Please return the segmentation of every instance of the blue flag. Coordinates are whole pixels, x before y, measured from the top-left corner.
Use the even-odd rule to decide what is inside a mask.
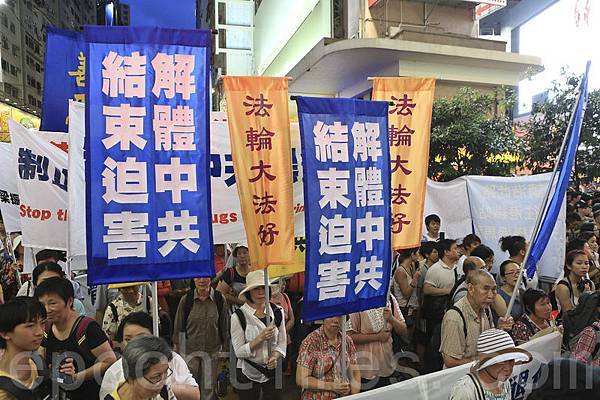
[[[568,186],[576,155],[579,144],[581,129],[588,97],[588,76],[590,65],[589,61],[586,66],[586,70],[580,83],[579,94],[570,125],[567,130],[567,138],[563,153],[559,155],[557,161],[559,164],[557,171],[557,177],[553,177],[556,182],[551,182],[555,187],[551,197],[548,201],[548,205],[543,216],[541,224],[531,244],[530,254],[526,263],[527,277],[532,278],[537,268],[537,264],[542,256],[548,243],[555,226]]]
[[[68,132],[67,122],[68,114],[68,100],[71,99],[84,102],[86,90],[85,77],[86,73],[85,66],[85,51],[86,45],[81,33],[50,27],[46,28],[47,35],[44,71],[44,85],[42,105],[41,131]]]
[[[119,27],[86,27],[84,34],[88,45],[88,93],[86,105],[86,130],[85,147],[88,279],[91,284],[175,279],[214,275],[209,164],[209,112],[208,83],[211,34],[207,31]]]
[[[391,272],[391,257],[390,164],[387,117],[388,103],[381,101],[297,97],[303,161],[306,246],[305,286],[302,319],[308,321],[353,313],[386,305]]]

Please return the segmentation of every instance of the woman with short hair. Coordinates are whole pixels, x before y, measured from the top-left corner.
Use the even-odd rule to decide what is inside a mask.
[[[552,306],[550,300],[549,295],[542,290],[538,289],[530,288],[523,293],[522,300],[524,314],[517,319],[510,334],[518,345],[520,345],[530,340],[540,332],[546,330],[551,331],[555,324],[551,321],[552,315]]]
[[[111,394],[106,396],[104,400],[172,400],[176,399],[170,387],[165,381],[173,373],[169,366],[169,362],[172,358],[172,351],[164,339],[152,336],[142,336],[134,339],[127,346],[123,354],[123,369],[125,381],[118,386]]]

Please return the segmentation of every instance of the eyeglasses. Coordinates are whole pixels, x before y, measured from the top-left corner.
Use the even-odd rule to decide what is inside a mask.
[[[157,377],[152,377],[151,379],[144,376],[145,380],[152,384],[157,384],[167,379],[173,374],[173,370],[169,367],[166,372]]]

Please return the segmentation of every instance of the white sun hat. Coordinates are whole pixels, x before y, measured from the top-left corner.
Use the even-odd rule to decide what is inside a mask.
[[[528,363],[532,360],[532,355],[527,351],[516,347],[514,341],[507,332],[499,329],[489,329],[480,334],[477,342],[478,360],[472,368],[473,371],[479,371],[493,365],[507,361],[514,360],[516,365]]]
[[[246,277],[246,287],[239,293],[238,297],[243,300],[245,300],[244,294],[258,287],[264,287],[265,283],[264,270],[257,270],[248,273]],[[269,281],[269,286],[273,288],[273,283]]]

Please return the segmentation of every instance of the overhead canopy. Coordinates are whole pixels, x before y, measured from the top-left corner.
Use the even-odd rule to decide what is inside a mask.
[[[290,83],[290,93],[351,97],[368,90],[372,85],[366,79],[370,76],[421,76],[434,77],[438,80],[487,85],[504,85],[513,86],[526,77],[526,73],[532,71],[536,73],[543,70],[541,58],[496,50],[384,38],[339,40],[323,39],[298,62],[286,75],[294,78]]]

